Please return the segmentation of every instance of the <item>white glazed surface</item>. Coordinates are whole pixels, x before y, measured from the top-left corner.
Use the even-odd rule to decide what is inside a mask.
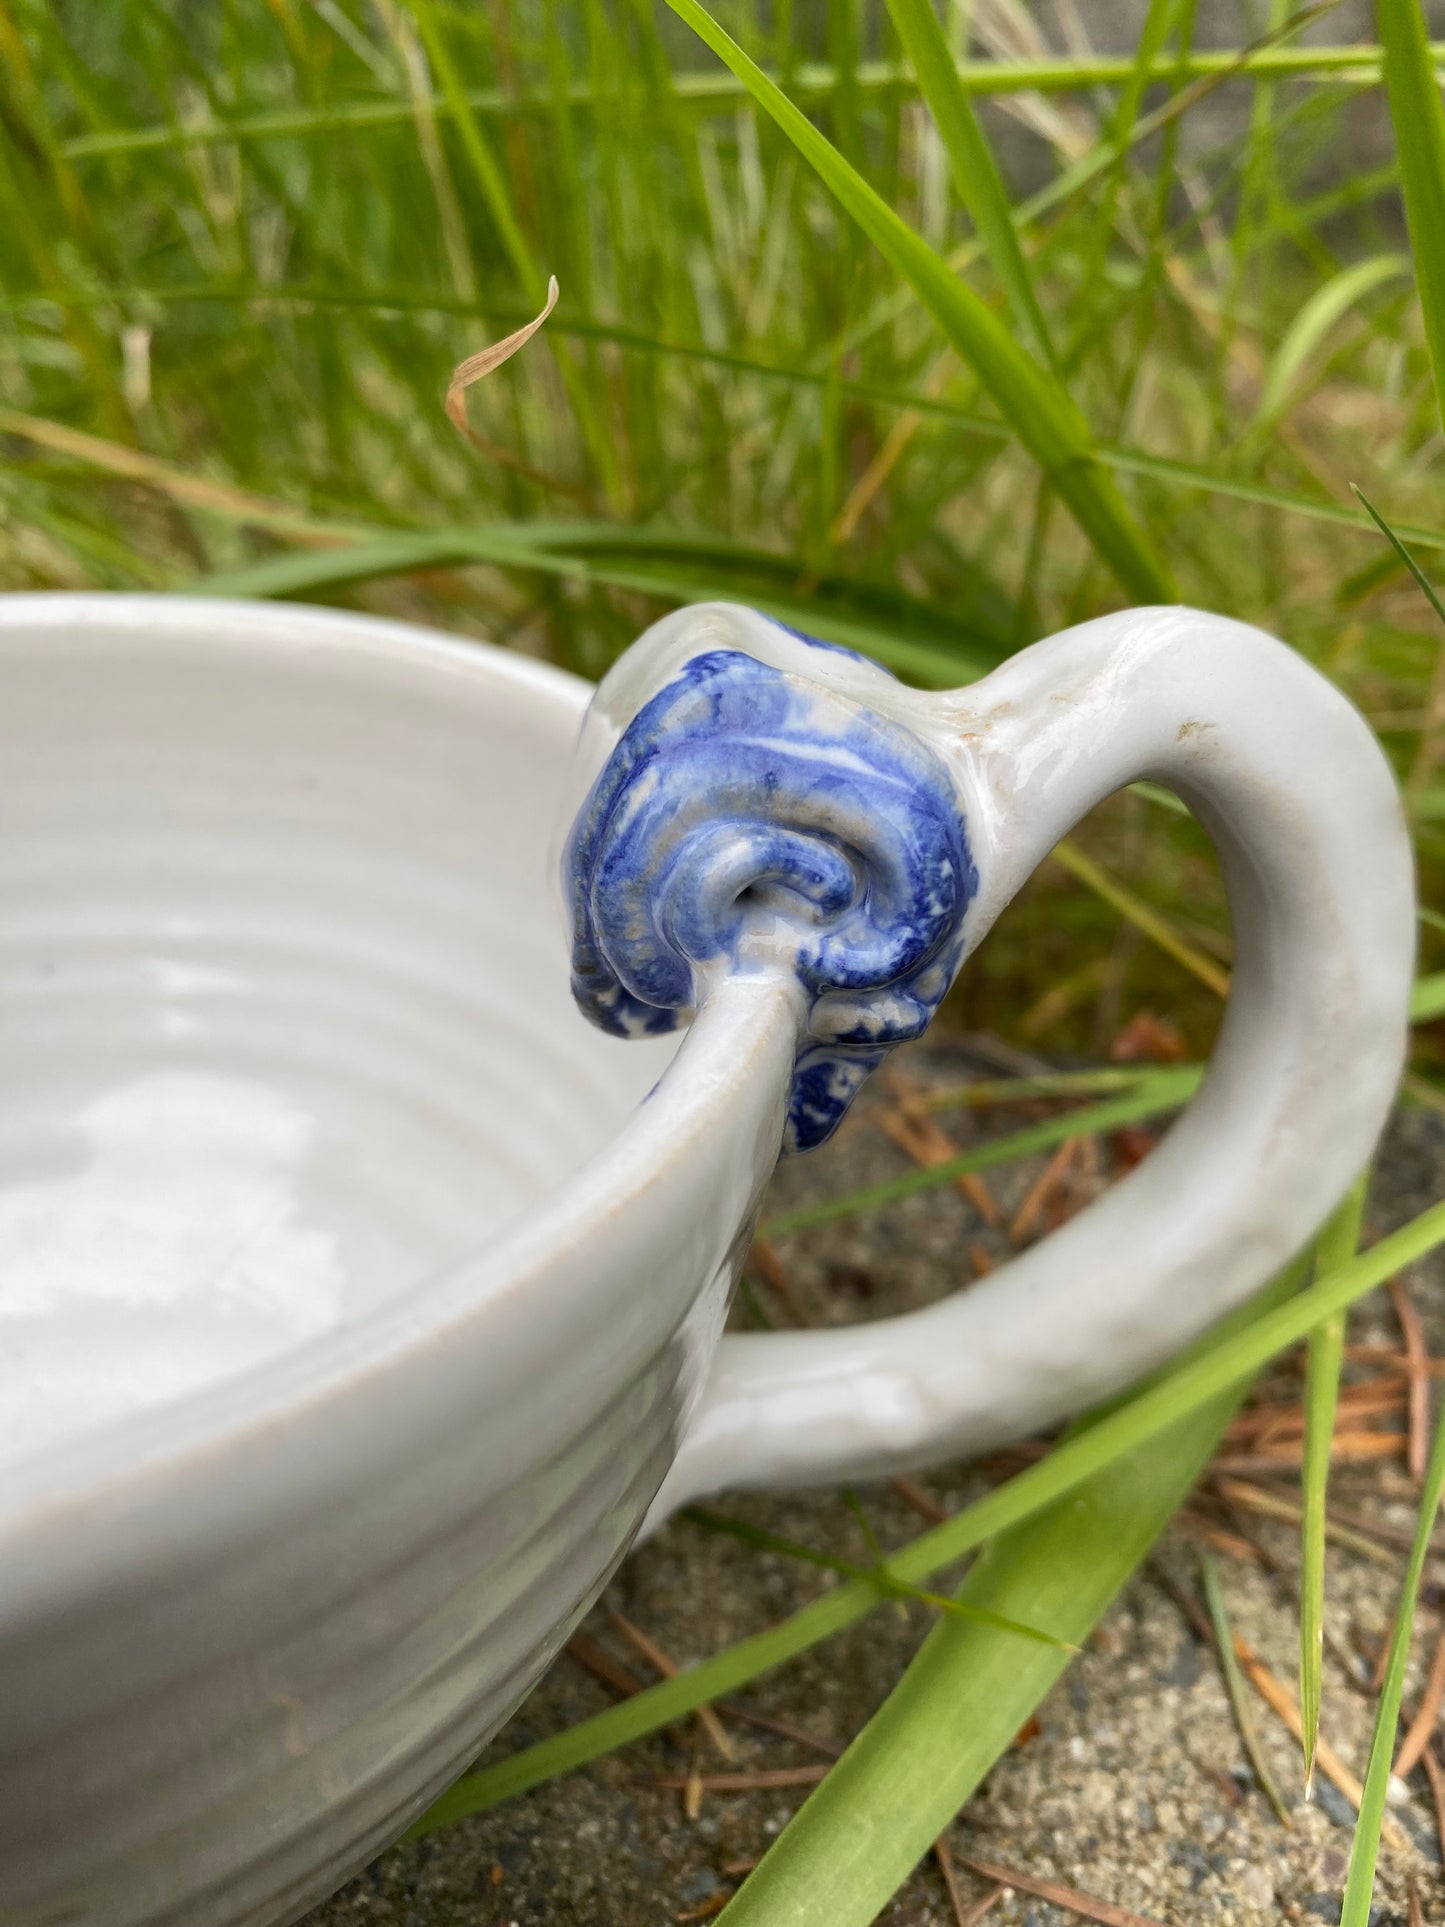
[[[325,656],[260,674],[261,637],[228,652],[206,639],[179,665],[170,639],[128,634],[123,650],[39,631],[27,648],[10,624],[0,674],[0,1050],[8,1071],[0,1114],[0,1464],[142,1405],[177,1397],[353,1319],[474,1252],[610,1140],[672,1053],[657,1048],[636,1061],[609,1049],[574,1013],[547,887],[545,852],[567,732],[583,691],[533,668],[496,681],[482,718],[473,713],[464,652],[450,668],[459,696],[384,687],[359,669],[340,687]],[[562,723],[541,759],[507,712],[527,714],[536,689],[560,696]]]
[[[788,997],[743,986],[684,1042],[691,1070],[639,1107],[675,1046],[627,1050],[592,1033],[572,1007],[546,849],[588,689],[555,671],[404,627],[319,611],[130,598],[0,599],[0,1025],[8,1073],[0,1100],[0,1215],[17,1268],[0,1276],[9,1394],[30,1385],[0,1461],[0,1916],[8,1926],[266,1921],[294,1916],[370,1857],[452,1779],[527,1690],[623,1552],[665,1472],[724,1315],[742,1236],[775,1155],[793,1024]]]
[[[608,678],[569,778],[584,686],[514,657],[335,612],[139,598],[0,599],[0,1034],[10,1068],[0,1105],[0,1326],[33,1394],[0,1442],[0,1915],[10,1927],[220,1927],[292,1917],[396,1835],[515,1706],[618,1561],[673,1464],[652,1516],[717,1485],[866,1476],[1009,1437],[1128,1380],[1240,1299],[1309,1234],[1367,1155],[1387,1107],[1404,1034],[1413,935],[1408,849],[1388,773],[1360,718],[1294,655],[1258,632],[1183,610],[1114,616],[1026,652],[970,691],[928,697],[721,604],[667,619]],[[777,928],[744,969],[700,972],[698,1018],[649,1098],[670,1047],[590,1037],[570,1007],[545,850],[555,808],[579,802],[638,706],[699,649],[735,647],[911,728],[943,758],[962,801],[980,881],[962,932],[970,949],[1049,846],[1097,798],[1141,775],[1178,787],[1217,836],[1231,893],[1240,960],[1223,1045],[1199,1102],[1138,1173],[1061,1234],[957,1301],[867,1330],[719,1339],[728,1297],[781,1136],[796,1050],[812,1019]],[[105,1368],[125,1358],[121,1400]]]

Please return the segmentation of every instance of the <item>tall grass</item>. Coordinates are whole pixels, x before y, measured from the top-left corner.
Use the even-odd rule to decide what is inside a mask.
[[[1017,0],[698,4],[700,0],[331,0],[212,10],[153,0],[82,9],[0,0],[0,584],[314,596],[431,620],[597,673],[662,609],[701,596],[734,596],[877,655],[924,684],[970,680],[1027,640],[1130,598],[1181,596],[1279,631],[1361,703],[1401,773],[1429,907],[1445,872],[1445,637],[1431,610],[1445,537],[1438,377],[1445,368],[1445,114],[1417,0],[1380,0],[1381,45],[1318,44],[1329,7],[1274,5],[1225,51],[1194,48],[1194,0],[1153,0],[1136,49],[1052,48]],[[1346,1302],[1445,1233],[1439,1210],[1360,1260],[1327,1243],[1318,1283],[1064,1443],[1048,1460],[890,1562],[889,1584],[913,1586],[962,1549],[992,1542],[961,1602],[1080,1638],[1185,1490],[1251,1368],[1314,1329],[1302,1668],[1309,1745],[1319,1718],[1325,1436]],[[1166,1008],[1202,1055],[1228,982],[1228,922],[1203,832],[1147,786],[1101,809],[1013,908],[955,996],[954,1013],[1047,1048],[1100,1053],[1133,1011]],[[763,1924],[868,1919],[1063,1664],[1059,1650],[946,1610],[917,1664],[728,1912]],[[865,1574],[774,1631],[456,1788],[425,1823],[437,1827],[634,1737],[826,1636],[889,1592]],[[1197,1077],[1185,1067],[1128,1081],[1094,1108],[809,1215],[814,1223],[1078,1132],[1177,1108]],[[469,397],[473,442],[457,436],[441,405],[451,366],[534,314],[552,273],[563,293],[543,335]],[[1393,1653],[1347,1906],[1364,1919],[1405,1657]],[[1441,976],[1421,985],[1410,1096],[1444,1109]],[[1444,962],[1445,919],[1423,920],[1426,967]]]
[[[12,432],[0,443],[0,578],[9,586],[182,586],[303,547],[288,565],[239,585],[402,611],[598,672],[652,614],[686,596],[733,593],[885,653],[908,675],[964,680],[1025,639],[1172,580],[1181,596],[1281,631],[1360,700],[1404,772],[1429,762],[1412,787],[1428,883],[1438,880],[1445,816],[1435,737],[1424,726],[1439,652],[1426,611],[1348,491],[1356,482],[1429,561],[1445,542],[1440,453],[1421,315],[1407,275],[1359,267],[1401,256],[1406,238],[1394,165],[1341,166],[1349,130],[1385,108],[1379,47],[1304,44],[1289,22],[1236,52],[1192,50],[1184,7],[1157,5],[1141,48],[1060,55],[1009,0],[980,4],[959,87],[949,89],[919,7],[714,8],[742,54],[785,84],[841,158],[921,240],[964,266],[956,297],[1057,386],[1036,425],[1045,438],[1073,415],[1052,474],[989,373],[960,360],[933,314],[823,189],[789,140],[667,9],[637,0],[503,0],[475,9],[389,0],[184,12],[171,0],[69,10],[10,0],[0,15],[0,405],[130,447],[356,533],[462,538],[305,567],[305,533],[199,507]],[[1046,1044],[1096,1050],[1131,1006],[1168,1004],[1202,1050],[1215,1002],[1077,879],[1049,870],[1002,928],[959,994],[968,1018],[1014,1031],[1033,1014]],[[1132,797],[1099,813],[1089,851],[1227,962],[1227,924],[1202,837]],[[563,295],[543,338],[471,397],[484,453],[458,440],[439,405],[451,365],[532,313],[550,271]],[[1103,554],[1069,510],[1078,485],[1103,519]],[[532,561],[538,520],[568,529]]]

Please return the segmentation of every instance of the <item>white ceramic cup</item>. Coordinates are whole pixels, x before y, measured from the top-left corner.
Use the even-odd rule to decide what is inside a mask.
[[[971,689],[927,696],[745,610],[713,604],[659,623],[604,681],[573,756],[590,689],[515,655],[341,612],[146,597],[0,597],[0,1683],[0,1917],[8,1927],[218,1927],[294,1917],[384,1846],[462,1769],[544,1669],[645,1521],[716,1487],[862,1478],[968,1452],[1051,1421],[1129,1381],[1246,1296],[1300,1247],[1371,1152],[1401,1062],[1413,944],[1410,856],[1390,775],[1361,718],[1289,649],[1242,625],[1176,608],[1110,616],[1026,650]],[[1069,1226],[957,1299],[864,1329],[721,1337],[728,1300],[780,1142],[820,1137],[882,1049],[926,1020],[949,978],[1050,846],[1098,799],[1143,776],[1177,789],[1210,829],[1226,869],[1238,961],[1224,1031],[1202,1094],[1152,1157]],[[595,1017],[657,1040],[623,1046],[590,1029],[572,1005],[547,848],[558,816],[581,811],[567,854],[577,987]]]

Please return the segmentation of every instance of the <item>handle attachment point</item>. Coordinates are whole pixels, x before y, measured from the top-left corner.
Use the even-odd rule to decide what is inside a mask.
[[[735,648],[704,648],[675,667],[628,721],[582,808],[564,852],[564,879],[572,920],[574,994],[590,1020],[620,1036],[657,1035],[686,1021],[718,971],[781,966],[796,974],[808,1008],[788,1108],[785,1149],[807,1151],[831,1135],[864,1079],[892,1047],[923,1032],[962,963],[964,915],[979,885],[956,784],[938,752],[908,728],[840,689]],[[795,657],[838,654],[793,635]]]

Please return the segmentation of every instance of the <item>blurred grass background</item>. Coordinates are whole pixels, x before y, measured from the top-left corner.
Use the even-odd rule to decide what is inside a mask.
[[[734,595],[876,652],[923,680],[965,681],[1028,639],[1120,604],[1123,592],[914,295],[687,26],[650,0],[279,0],[215,7],[156,0],[92,7],[0,0],[0,584],[7,588],[180,588],[199,583],[324,597],[494,639],[596,676],[650,619],[689,596]],[[1360,703],[1397,767],[1415,824],[1426,904],[1438,903],[1445,844],[1445,667],[1432,611],[1350,491],[1357,483],[1434,572],[1445,547],[1444,458],[1371,22],[1362,8],[1109,0],[948,0],[944,28],[1002,172],[1049,350],[1149,544],[1187,600],[1252,620],[1288,638]],[[875,0],[726,0],[714,15],[801,104],[836,147],[1001,316],[1009,312],[996,249],[979,245],[886,9]],[[1049,864],[969,970],[954,1015],[1046,1049],[1099,1053],[1141,1007],[1167,1013],[1191,1055],[1206,1049],[1219,1005],[1207,977],[1152,941],[1085,870]],[[1228,923],[1207,844],[1193,822],[1133,793],[1097,812],[1080,844],[1109,880],[1153,905],[1194,958],[1228,968]],[[440,407],[451,365],[535,313],[552,272],[562,297],[542,336],[470,396],[476,446],[459,438]],[[1424,928],[1424,969],[1445,961],[1439,924]],[[1419,1069],[1430,1076],[1444,1047],[1423,1031]]]

